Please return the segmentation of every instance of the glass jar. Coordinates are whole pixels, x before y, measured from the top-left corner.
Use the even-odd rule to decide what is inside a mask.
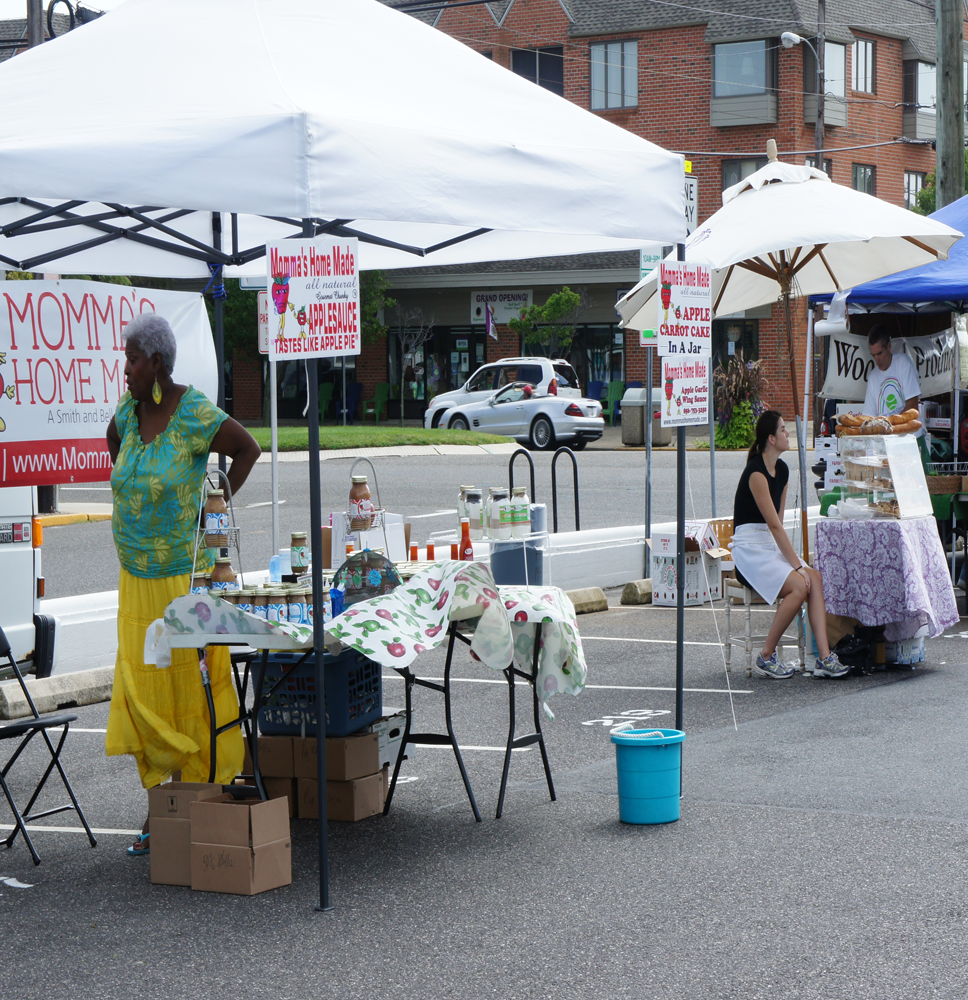
[[[207,594],[211,586],[211,575],[206,573],[195,572],[191,578],[190,589],[190,594],[195,595]]]
[[[310,624],[308,616],[308,588],[296,588],[290,592],[289,599],[289,621],[294,624],[306,625]]]
[[[307,543],[307,532],[292,532],[291,537],[290,556],[291,572],[295,574],[306,569],[309,565],[309,549]]]
[[[461,485],[459,488],[459,496],[457,506],[457,510],[458,526],[462,519],[468,517],[466,506],[466,498],[467,492],[475,489],[474,485]]]
[[[253,590],[250,588],[241,588],[238,593],[238,597],[236,602],[239,609],[247,614],[251,614],[253,609]]]
[[[500,488],[492,490],[491,513],[489,531],[489,537],[501,540],[511,538],[511,506],[507,489]]]
[[[267,593],[267,612],[266,616],[268,621],[283,622],[288,621],[288,604],[284,590],[277,588],[272,588]]]
[[[260,588],[256,590],[252,597],[252,614],[259,618],[267,619],[268,591]]]
[[[471,539],[479,539],[483,538],[482,520],[483,516],[482,493],[480,489],[475,488],[467,491],[465,501],[466,509]]]
[[[349,495],[350,531],[369,530],[372,521],[373,506],[366,476],[352,476],[352,484]]]
[[[228,603],[237,606],[239,590],[224,589],[217,592],[218,597]]]
[[[211,577],[213,591],[234,590],[239,590],[238,581],[229,557],[221,556],[216,558]]]
[[[208,490],[204,513],[206,540],[206,548],[220,548],[228,545],[227,529],[229,525],[229,516],[222,489]]]
[[[512,488],[511,505],[511,535],[515,538],[527,537],[531,533],[530,514],[530,501],[525,486],[516,486]]]

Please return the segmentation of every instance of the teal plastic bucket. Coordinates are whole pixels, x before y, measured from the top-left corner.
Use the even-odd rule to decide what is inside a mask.
[[[631,824],[661,824],[677,821],[680,817],[680,791],[681,745],[685,738],[684,732],[672,729],[630,730],[613,730],[611,740],[616,746],[616,755],[620,821]]]

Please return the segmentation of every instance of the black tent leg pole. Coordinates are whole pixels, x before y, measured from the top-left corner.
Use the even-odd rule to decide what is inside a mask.
[[[220,409],[225,410],[224,332],[224,301],[216,293],[213,298],[215,327],[214,334],[218,379],[217,405]],[[222,245],[221,214],[217,212],[212,212],[212,245],[215,250],[221,251]],[[224,455],[219,455],[218,462],[220,472],[224,474],[228,465]]]

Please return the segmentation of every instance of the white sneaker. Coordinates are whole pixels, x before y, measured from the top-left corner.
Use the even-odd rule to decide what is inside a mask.
[[[761,654],[757,656],[754,666],[754,670],[757,674],[774,679],[788,679],[793,676],[795,672],[794,668],[785,665],[779,658],[776,651],[768,658],[764,659]]]

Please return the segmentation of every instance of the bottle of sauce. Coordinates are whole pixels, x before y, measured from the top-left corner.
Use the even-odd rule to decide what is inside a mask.
[[[212,591],[239,590],[237,578],[229,557],[220,556],[216,558],[211,577],[212,583]]]
[[[511,507],[511,535],[515,538],[527,537],[531,533],[530,514],[530,501],[525,486],[516,486],[512,488]]]
[[[426,557],[427,561],[435,561],[435,551],[434,544],[429,538],[426,543]]]
[[[227,530],[229,523],[228,511],[221,488],[207,491],[207,498],[204,510],[206,541],[207,548],[219,548],[226,547],[228,543]]]
[[[367,530],[371,527],[373,510],[373,506],[366,476],[352,476],[352,484],[349,496],[349,511],[351,519],[350,530],[355,531]]]
[[[465,499],[466,515],[470,523],[470,539],[479,539],[483,538],[482,519],[483,515],[482,502],[482,490],[475,488],[467,490]]]
[[[458,546],[458,558],[462,561],[474,561],[474,556],[473,545],[471,539],[469,519],[466,517],[461,519],[461,539]]]
[[[307,543],[307,532],[291,532],[291,538],[290,555],[291,569],[292,573],[296,574],[307,569],[309,564],[309,549]]]

